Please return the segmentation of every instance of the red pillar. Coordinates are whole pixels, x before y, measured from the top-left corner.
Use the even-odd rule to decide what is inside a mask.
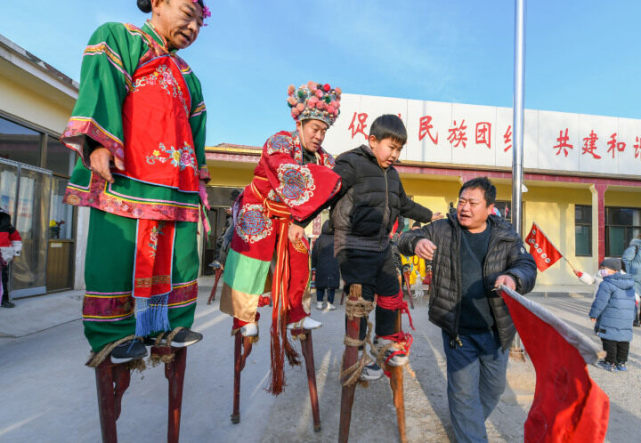
[[[601,183],[595,183],[594,185],[597,195],[598,219],[597,223],[598,235],[598,263],[601,263],[605,256],[605,201],[604,197],[607,189],[607,184]]]

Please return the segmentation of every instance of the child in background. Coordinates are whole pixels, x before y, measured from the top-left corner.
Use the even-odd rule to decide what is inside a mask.
[[[626,364],[628,356],[630,342],[633,335],[633,325],[635,309],[634,280],[632,276],[621,272],[621,260],[614,258],[607,258],[601,262],[599,271],[603,279],[599,286],[589,314],[590,319],[595,323],[595,332],[601,338],[606,355],[605,360],[599,362],[599,366],[609,371],[627,371]]]
[[[340,282],[340,271],[338,263],[334,255],[334,236],[329,219],[323,224],[321,234],[314,244],[312,251],[312,269],[314,273],[314,277],[317,299],[317,309],[322,311],[325,292],[327,293],[327,310],[335,310],[334,302],[335,290],[339,288]]]

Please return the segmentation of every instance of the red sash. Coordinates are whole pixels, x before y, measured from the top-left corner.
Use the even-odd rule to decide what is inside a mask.
[[[122,174],[136,180],[189,192],[198,192],[199,179],[197,162],[189,119],[191,104],[189,89],[175,60],[170,54],[154,58],[138,67],[133,76],[133,89],[124,100],[122,115],[125,151],[125,170]]]
[[[153,296],[168,294],[172,290],[171,279],[173,252],[175,233],[175,222],[139,219],[138,221],[137,242],[135,262],[133,296],[139,298],[149,298]]]

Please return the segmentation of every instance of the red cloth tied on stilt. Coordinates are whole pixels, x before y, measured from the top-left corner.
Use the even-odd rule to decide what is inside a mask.
[[[402,314],[407,314],[409,321],[410,327],[414,330],[413,322],[407,302],[403,300],[402,290],[400,290],[396,295],[392,296],[383,297],[379,295],[377,298],[377,305],[384,309],[389,310],[400,310]]]
[[[389,340],[401,345],[403,349],[398,349],[389,354],[385,360],[384,371],[385,375],[389,378],[391,373],[385,368],[390,359],[399,354],[409,355],[410,349],[413,342],[412,334],[401,331],[399,331],[394,334],[385,336],[378,336],[379,339]],[[407,314],[409,321],[410,327],[414,330],[412,318],[409,310],[408,303],[403,298],[402,291],[399,291],[395,296],[383,297],[379,295],[377,298],[377,305],[386,310],[400,310],[402,314]]]

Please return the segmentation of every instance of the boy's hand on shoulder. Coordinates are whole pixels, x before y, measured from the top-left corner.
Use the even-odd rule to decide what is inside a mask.
[[[418,241],[414,250],[415,255],[419,256],[421,258],[428,260],[432,260],[435,252],[437,248],[430,240],[424,238]]]

